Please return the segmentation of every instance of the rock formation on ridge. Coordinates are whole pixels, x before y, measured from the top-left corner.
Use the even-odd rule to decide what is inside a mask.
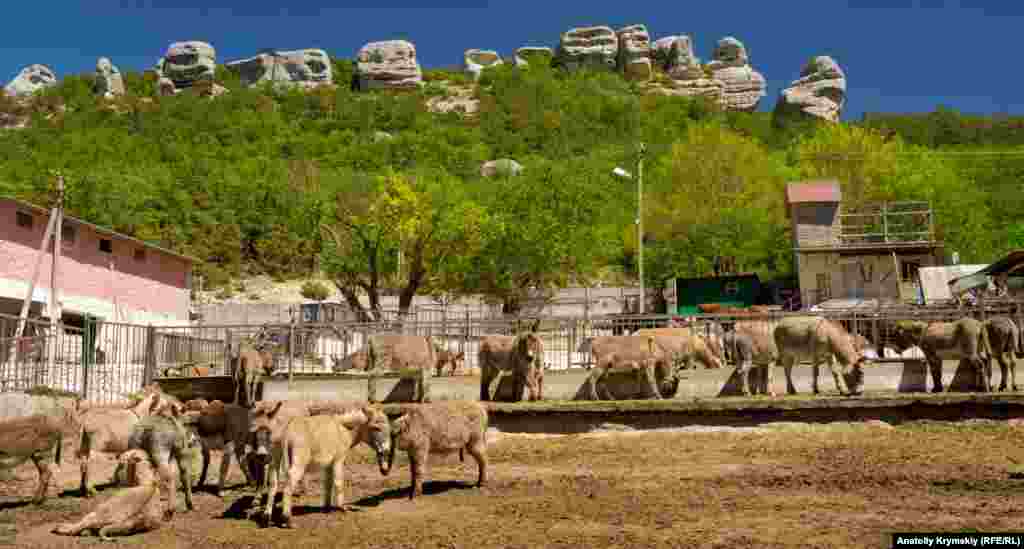
[[[518,48],[515,52],[515,65],[520,67],[533,65],[546,66],[550,66],[551,62],[554,57],[554,51],[548,47],[537,47],[530,46]]]
[[[125,94],[126,90],[123,77],[121,73],[117,67],[113,65],[107,57],[102,57],[97,60],[94,88],[95,93],[100,96],[107,98]]]
[[[561,35],[560,42],[555,54],[555,63],[559,66],[571,71],[585,67],[593,69],[604,69],[613,70],[617,67],[618,55],[618,38],[613,30],[606,26],[595,26],[593,27],[573,28]]]
[[[418,88],[422,83],[422,70],[417,61],[415,45],[405,40],[390,40],[369,43],[361,48],[357,57],[356,76],[359,89],[363,91],[373,89],[397,89]]]
[[[641,24],[636,24],[617,30],[618,46],[618,68],[627,80],[633,80],[646,81],[651,79],[652,73],[650,36],[645,26]]]
[[[781,91],[773,116],[778,118],[796,115],[812,116],[833,122],[838,122],[845,104],[846,92],[846,77],[844,72],[835,60],[827,56],[816,56],[804,65],[800,73],[800,78]]]
[[[228,63],[224,66],[238,73],[244,86],[254,86],[264,81],[288,86],[293,85],[310,88],[333,84],[333,72],[331,62],[327,52],[321,49],[304,49],[300,50],[264,52],[250,58]]]
[[[464,54],[463,65],[466,73],[476,81],[479,79],[484,69],[503,64],[502,57],[495,51],[491,50],[469,49]]]
[[[725,86],[722,102],[724,108],[728,110],[751,112],[756,109],[760,101],[766,95],[766,83],[764,77],[750,66],[748,53],[743,43],[733,37],[726,37],[719,40],[713,55],[713,59],[707,66],[713,78],[722,81]]]
[[[18,75],[9,83],[5,86],[4,90],[7,94],[17,96],[25,96],[30,95],[44,88],[55,86],[58,82],[54,71],[45,65],[39,64],[32,64],[22,69]]]

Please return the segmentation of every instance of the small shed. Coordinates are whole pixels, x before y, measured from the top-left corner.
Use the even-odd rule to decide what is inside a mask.
[[[761,282],[757,275],[752,273],[728,276],[672,279],[667,283],[666,294],[668,303],[667,314],[690,315],[699,314],[698,304],[719,304],[726,307],[746,308],[756,304],[761,292]]]

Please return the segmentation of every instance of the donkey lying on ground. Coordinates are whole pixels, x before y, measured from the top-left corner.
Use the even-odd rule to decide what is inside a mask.
[[[143,398],[133,405],[127,407],[121,404],[109,405],[99,405],[87,408],[80,415],[81,428],[79,437],[80,441],[77,456],[80,462],[81,472],[81,489],[83,497],[91,497],[96,494],[96,490],[90,481],[89,468],[92,451],[120,454],[128,450],[128,441],[134,427],[143,418],[148,416],[155,403],[160,400],[162,395],[156,385],[150,385],[142,390]],[[112,482],[116,483],[121,467],[115,473]]]
[[[478,475],[477,486],[484,486],[487,478],[486,431],[488,427],[488,415],[485,407],[477,401],[446,401],[416,406],[392,423],[391,430],[392,441],[386,467],[380,469],[387,475],[393,463],[395,450],[407,450],[410,463],[412,482],[410,490],[410,499],[423,494],[422,486],[431,453],[444,455],[458,451],[462,461],[464,450],[469,452],[478,464]]]
[[[825,360],[831,369],[837,390],[844,395],[859,395],[863,389],[863,373],[862,366],[865,360],[862,354],[858,353],[848,332],[839,324],[828,319],[812,317],[786,317],[779,322],[773,332],[780,362],[784,368],[787,384],[787,393],[797,394],[792,378],[792,367],[802,360],[811,360],[813,369],[812,388],[814,394],[819,394],[820,390],[819,386],[820,362]],[[767,378],[770,395],[774,396],[772,381],[774,368],[769,368]],[[853,373],[853,387],[848,387],[843,374]]]
[[[0,470],[11,469],[29,460],[35,464],[39,475],[38,487],[33,498],[33,503],[40,504],[45,500],[50,482],[59,471],[64,438],[74,429],[75,421],[74,412],[69,411],[65,416],[42,414],[0,421]]]
[[[139,448],[121,454],[119,464],[134,472],[133,487],[119,492],[86,515],[78,522],[58,525],[52,530],[55,534],[73,536],[92,530],[96,530],[101,540],[110,541],[108,535],[128,535],[158,529],[161,525],[159,483],[155,475],[147,453]]]
[[[275,494],[279,480],[283,475],[282,527],[289,527],[292,515],[292,493],[308,469],[315,464],[323,469],[324,489],[324,511],[342,507],[344,502],[344,466],[348,450],[360,443],[366,443],[376,451],[381,472],[386,475],[390,465],[388,461],[391,439],[389,422],[384,412],[374,406],[362,405],[337,414],[295,417],[275,433],[270,430],[269,424],[254,420],[251,430],[255,446],[254,455],[270,462],[267,481],[268,494]],[[270,524],[274,498],[269,496],[261,520],[265,527]],[[280,404],[265,416],[271,423],[281,408]]]
[[[991,348],[989,343],[988,332],[983,323],[972,318],[964,318],[954,322],[901,321],[897,323],[893,333],[892,343],[895,349],[901,353],[914,346],[919,347],[925,355],[933,380],[933,392],[943,392],[942,371],[943,360],[965,360],[975,368],[977,386],[986,391],[991,391]]]

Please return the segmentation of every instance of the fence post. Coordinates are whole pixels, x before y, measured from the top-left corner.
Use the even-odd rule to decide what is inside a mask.
[[[224,351],[224,360],[223,371],[225,375],[229,375],[233,377],[234,373],[232,369],[232,358],[231,354],[232,344],[232,332],[230,328],[225,328]]]
[[[289,325],[288,352],[288,371],[289,389],[291,389],[293,377],[294,348],[295,328],[295,318],[293,316]]]
[[[872,324],[872,338],[875,344],[875,350],[879,358],[884,358],[884,345],[881,339],[879,326],[881,313],[881,304],[880,299],[876,306],[876,312]]]
[[[81,395],[82,399],[86,399],[88,394],[89,371],[94,363],[95,339],[95,319],[92,315],[86,314],[83,317],[82,358],[82,380]]]
[[[150,325],[147,327],[146,350],[143,380],[143,386],[147,386],[153,382],[157,367],[157,339],[158,335],[154,326]]]

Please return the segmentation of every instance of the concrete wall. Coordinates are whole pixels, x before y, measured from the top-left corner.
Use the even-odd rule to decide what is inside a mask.
[[[74,241],[63,241],[59,276],[60,296],[64,309],[69,312],[94,314],[110,321],[163,324],[187,323],[190,298],[187,276],[192,266],[185,259],[146,247],[144,258],[135,258],[135,251],[141,247],[138,243],[98,232],[87,226],[66,219],[67,230],[74,232]],[[49,217],[35,210],[23,209],[13,202],[0,200],[0,269],[0,298],[20,300],[27,294],[39,248]],[[44,258],[33,299],[44,303],[48,301],[52,255]],[[32,215],[32,228],[17,226],[16,217],[18,210]],[[111,239],[112,253],[99,251],[100,239]]]

